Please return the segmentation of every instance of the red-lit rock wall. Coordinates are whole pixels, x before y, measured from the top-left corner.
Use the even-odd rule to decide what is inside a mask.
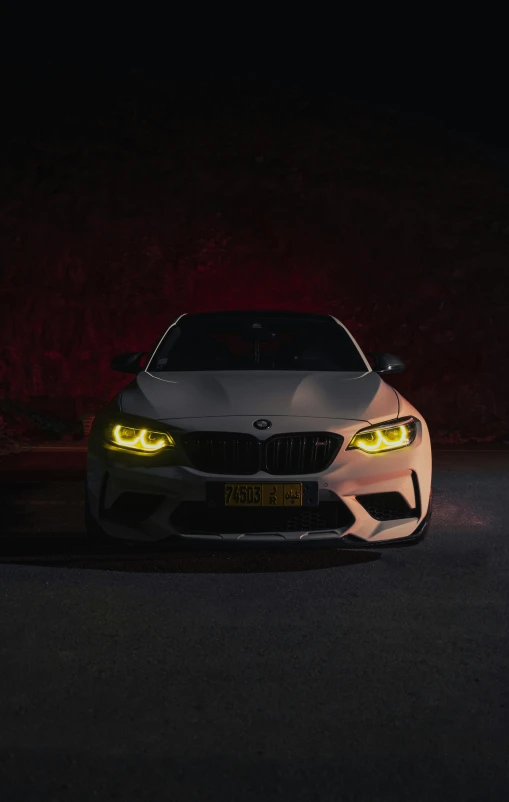
[[[74,97],[54,87],[33,92],[5,127],[0,208],[1,244],[0,397],[22,401],[34,396],[73,396],[79,403],[100,404],[128,380],[109,370],[110,357],[121,351],[150,349],[172,319],[182,311],[240,307],[282,307],[333,313],[349,327],[365,349],[394,351],[408,362],[408,373],[392,380],[429,419],[435,438],[495,437],[506,433],[509,410],[507,266],[509,262],[509,195],[507,181],[493,160],[431,124],[406,122],[387,112],[370,112],[329,101],[275,94],[245,98],[241,87],[179,88],[157,85],[81,86]]]

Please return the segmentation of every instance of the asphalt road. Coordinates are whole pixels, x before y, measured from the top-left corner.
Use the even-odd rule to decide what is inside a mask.
[[[509,798],[509,453],[466,453],[435,455],[433,524],[425,542],[413,548],[365,551],[315,550],[170,550],[90,549],[82,534],[82,488],[80,482],[2,483],[3,535],[0,546],[0,798],[7,801],[86,800],[220,800],[227,802],[382,800],[503,800]]]

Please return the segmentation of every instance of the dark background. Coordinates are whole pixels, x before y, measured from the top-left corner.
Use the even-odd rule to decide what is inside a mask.
[[[184,310],[257,304],[332,311],[347,323],[365,348],[391,349],[408,361],[408,373],[393,378],[428,419],[435,441],[507,438],[507,287],[508,209],[505,45],[494,36],[507,26],[483,5],[468,22],[461,11],[414,6],[377,16],[363,4],[355,21],[346,6],[294,6],[279,11],[259,5],[222,9],[188,5],[187,19],[173,7],[76,5],[56,10],[19,3],[0,17],[0,452],[28,438],[70,435],[33,411],[70,415],[93,409],[127,380],[107,367],[113,353],[150,346],[174,316]],[[508,618],[507,448],[435,448],[433,458],[433,519],[429,535],[419,548],[244,550],[187,544],[138,550],[120,542],[102,549],[83,534],[83,453],[60,448],[0,461],[1,580],[0,797],[9,800],[209,799],[250,800],[507,800]]]
[[[0,217],[0,400],[3,434],[45,437],[28,413],[53,407],[69,418],[97,408],[128,380],[109,370],[110,357],[121,351],[150,349],[173,318],[183,311],[241,307],[281,307],[333,313],[349,327],[364,349],[395,351],[409,364],[407,373],[392,380],[428,419],[434,441],[497,440],[508,436],[507,264],[509,253],[508,133],[505,50],[495,40],[496,18],[481,32],[478,20],[408,17],[374,19],[367,7],[355,21],[312,6],[299,14],[252,7],[218,16],[195,6],[185,19],[172,8],[109,12],[87,9],[49,14],[26,5],[7,11],[2,59],[2,93]]]

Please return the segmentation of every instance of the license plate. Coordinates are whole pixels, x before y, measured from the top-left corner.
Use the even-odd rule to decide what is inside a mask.
[[[302,506],[303,498],[302,483],[225,483],[224,488],[224,505],[239,507],[271,507],[294,506]]]

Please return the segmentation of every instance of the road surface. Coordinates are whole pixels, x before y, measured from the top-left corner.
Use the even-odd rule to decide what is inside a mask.
[[[82,532],[82,486],[80,481],[2,482],[3,533],[0,542],[0,799],[43,802],[58,800],[221,800],[225,802],[384,800],[503,800],[509,796],[509,453],[435,454],[433,525],[425,542],[413,548],[368,551],[187,549],[133,551],[124,546],[102,551],[90,547]]]

